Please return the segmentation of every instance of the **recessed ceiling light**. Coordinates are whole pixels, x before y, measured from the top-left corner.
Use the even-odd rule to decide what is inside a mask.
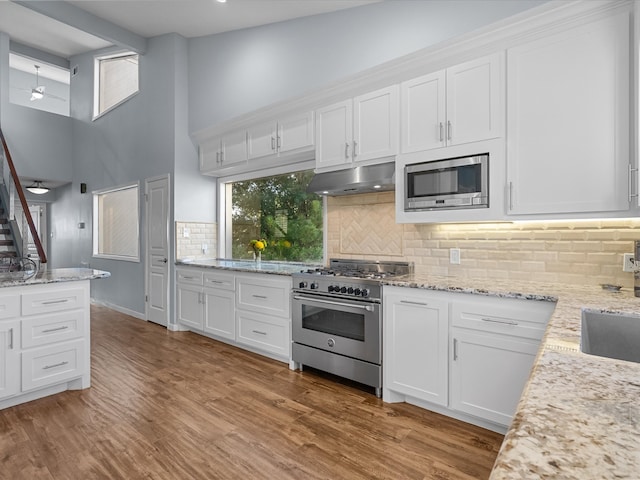
[[[219,3],[226,3],[227,0],[215,0]]]

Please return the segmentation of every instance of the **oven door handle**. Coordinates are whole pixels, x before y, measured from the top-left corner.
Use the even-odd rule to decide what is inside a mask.
[[[313,302],[317,303],[353,308],[359,309],[363,309],[370,312],[374,311],[374,306],[370,305],[358,305],[347,303],[320,299],[307,297],[297,296],[292,297],[296,300]]]

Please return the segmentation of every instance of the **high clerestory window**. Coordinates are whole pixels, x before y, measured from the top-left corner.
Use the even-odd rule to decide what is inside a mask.
[[[106,56],[96,57],[95,66],[94,120],[95,119],[126,101],[139,91],[139,55],[130,52]]]

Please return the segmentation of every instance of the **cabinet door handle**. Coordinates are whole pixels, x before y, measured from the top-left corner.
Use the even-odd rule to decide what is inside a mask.
[[[629,199],[629,203],[631,203],[633,199],[633,197],[637,197],[640,195],[637,193],[633,194],[633,178],[634,172],[638,172],[638,168],[633,168],[633,164],[632,166],[631,162],[628,166],[629,173],[628,176],[628,185]]]
[[[278,134],[276,138],[277,138],[277,140],[276,145],[279,150],[281,146],[281,136]]]
[[[220,153],[218,150],[216,153],[216,163],[220,163]]]
[[[220,163],[223,163],[224,161],[224,151],[223,149],[220,153]]]
[[[252,297],[262,299],[267,299],[267,296],[253,294]]]
[[[267,334],[267,332],[256,330],[252,330],[253,333],[266,336]]]
[[[447,121],[447,139],[450,141],[452,138],[452,125],[451,121]]]
[[[65,303],[69,301],[68,299],[60,299],[58,300],[46,301],[42,302],[42,305],[49,305],[60,304]]]
[[[274,136],[271,136],[271,149],[274,150],[276,149],[275,138]]]
[[[517,322],[505,320],[499,320],[490,318],[486,318],[484,317],[480,319],[485,322],[495,323],[509,325],[513,326],[517,326],[518,324]]]
[[[458,342],[456,338],[454,338],[453,341],[453,360],[456,361],[458,357]]]
[[[8,347],[11,351],[13,348],[13,342],[14,344],[13,337],[13,328],[10,328],[8,334],[9,332],[9,347]]]
[[[509,209],[510,211],[513,210],[513,182],[510,181],[509,184],[509,190],[508,194],[509,198]]]
[[[66,365],[70,362],[66,361],[63,361],[56,364],[48,365],[41,368],[44,370],[46,370],[62,366]]]
[[[349,142],[345,143],[345,159],[348,159],[349,157],[349,143],[347,143]]]
[[[405,300],[401,300],[400,303],[414,305],[424,306],[428,306],[428,303],[412,301]]]
[[[354,139],[353,144],[353,158],[355,159],[358,154],[357,151],[357,145],[358,145],[356,141]]]
[[[42,333],[49,333],[58,331],[65,330],[69,328],[68,326],[61,326],[59,327],[47,329],[42,331]]]
[[[444,141],[444,136],[443,138],[444,132],[444,127],[443,122],[440,122],[439,125],[439,141],[442,142]]]

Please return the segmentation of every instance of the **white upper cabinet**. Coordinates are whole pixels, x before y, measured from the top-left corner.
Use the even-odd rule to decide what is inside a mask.
[[[358,162],[373,163],[380,159],[396,155],[398,151],[398,86],[394,85],[316,110],[316,170],[325,170],[347,168]]]
[[[630,106],[629,63],[629,14],[625,12],[535,40],[507,50],[507,122],[508,214],[567,214],[597,212],[627,211],[630,205],[629,168],[629,110]]]
[[[504,124],[504,53],[497,53],[401,83],[401,151],[407,153],[486,140],[503,136]]]
[[[248,160],[264,157],[312,149],[314,145],[314,118],[312,110],[280,120],[267,122],[250,127],[247,131]]]
[[[231,132],[213,140],[200,145],[200,170],[205,173],[223,170],[231,168],[235,168],[247,162],[247,134],[245,130],[235,132]]]
[[[351,156],[350,149],[353,136],[353,101],[350,99],[325,107],[321,108],[316,111],[316,169],[319,170],[331,167],[341,166],[345,168],[351,163]]]

